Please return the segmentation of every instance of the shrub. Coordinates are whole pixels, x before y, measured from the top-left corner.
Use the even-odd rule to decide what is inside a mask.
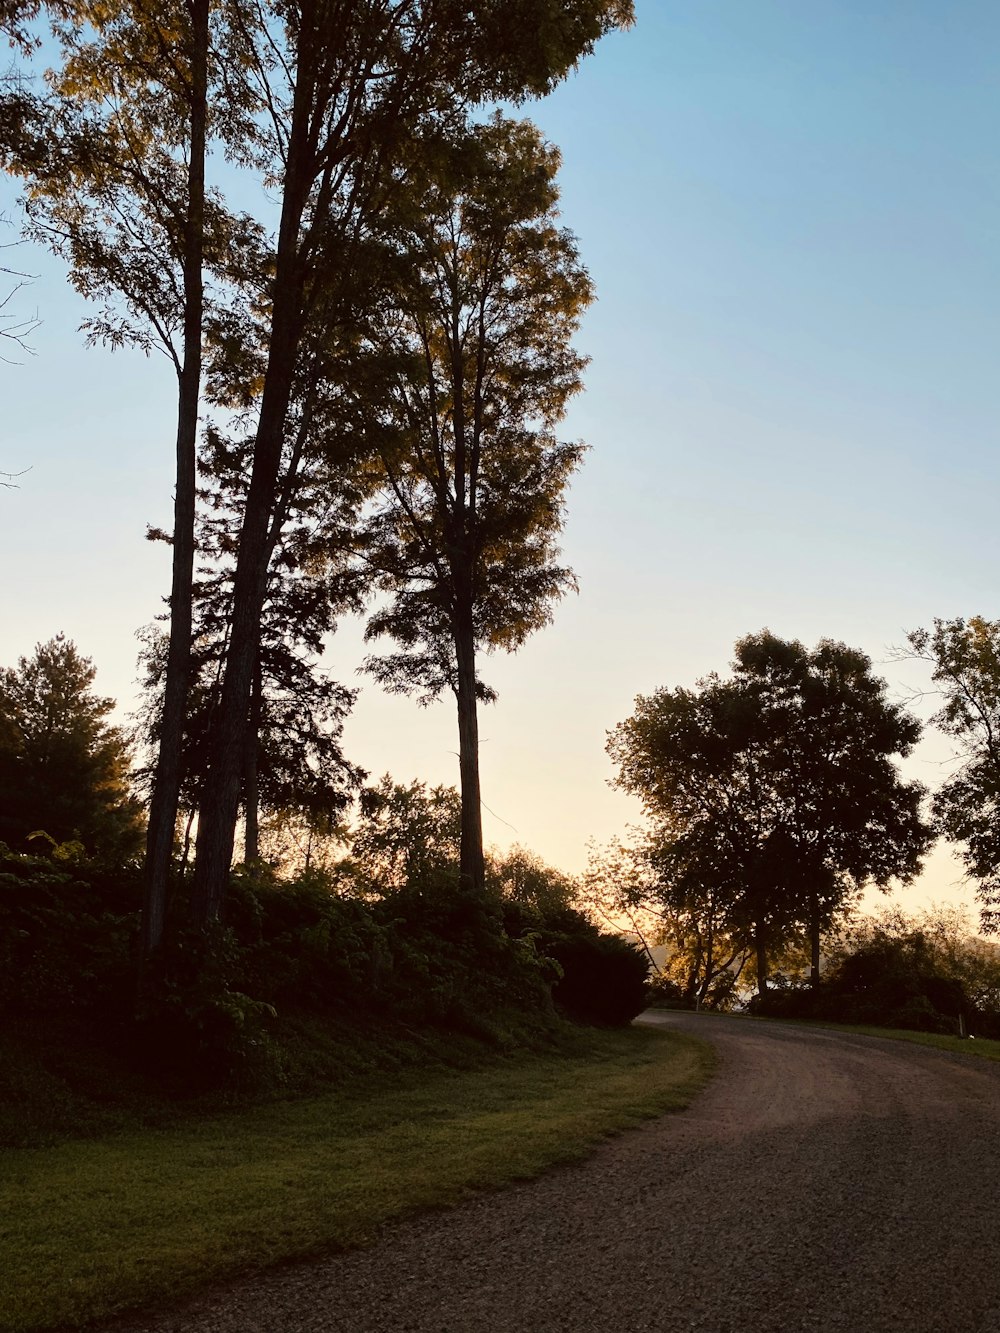
[[[631,1021],[648,1003],[646,985],[649,965],[646,957],[621,936],[600,934],[592,938],[584,936],[567,936],[549,943],[549,951],[564,971],[553,989],[553,999],[569,1016],[580,1021],[609,1025],[622,1025]]]
[[[134,941],[137,929],[140,891],[137,871],[90,870],[86,864],[66,867],[43,856],[16,854],[0,844],[0,1001],[9,1011],[37,1013],[96,1007],[112,1013],[127,1009],[132,988]]]
[[[514,937],[531,938],[539,953],[555,962],[559,973],[552,990],[553,1000],[568,1016],[579,1021],[614,1025],[627,1023],[649,1003],[650,995],[647,986],[649,963],[645,955],[621,936],[604,933],[584,914],[564,904],[543,908],[508,900],[503,905],[506,928]]]

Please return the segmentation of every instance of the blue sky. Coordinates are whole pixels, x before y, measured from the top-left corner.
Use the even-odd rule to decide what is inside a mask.
[[[514,657],[485,667],[502,698],[482,719],[487,837],[522,842],[571,871],[584,864],[586,838],[620,834],[638,806],[608,788],[604,733],[631,711],[633,696],[726,667],[735,638],[763,627],[810,643],[827,635],[867,650],[899,690],[924,684],[917,670],[886,662],[889,647],[936,615],[999,614],[997,364],[1000,341],[1000,177],[996,144],[1000,6],[966,0],[753,0],[639,0],[637,28],[609,39],[548,101],[525,109],[563,151],[563,220],[578,236],[599,293],[580,340],[594,361],[565,431],[592,446],[572,493],[565,547],[582,589],[558,609],[555,624]],[[76,328],[85,312],[56,262],[23,248],[6,259],[40,276],[22,300],[45,321],[34,337],[37,356],[1,370],[0,467],[31,468],[17,491],[0,492],[0,546],[6,571],[0,657],[5,664],[62,628],[97,662],[100,687],[128,705],[135,673],[135,629],[153,616],[168,579],[164,550],[143,543],[145,525],[169,520],[174,383],[165,361],[84,349]],[[346,734],[349,755],[375,773],[457,782],[454,722],[448,703],[423,710],[365,687]],[[938,856],[911,900],[969,898],[947,856]],[[351,680],[363,652],[354,626],[334,638],[329,665]],[[930,741],[909,769],[934,783],[947,748]]]

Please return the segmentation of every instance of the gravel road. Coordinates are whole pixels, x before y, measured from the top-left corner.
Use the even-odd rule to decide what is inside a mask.
[[[213,1291],[165,1315],[111,1325],[117,1333],[507,1333],[680,1333],[778,1333],[817,1330],[850,1333],[1000,1333],[1000,1066],[895,1042],[709,1016],[651,1013],[642,1019],[708,1037],[721,1054],[718,1075],[686,1112],[661,1119],[605,1145],[588,1161],[450,1211],[387,1228],[378,1244],[367,1250],[291,1266]]]

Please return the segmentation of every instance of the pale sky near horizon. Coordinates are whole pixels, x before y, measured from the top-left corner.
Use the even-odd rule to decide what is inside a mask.
[[[501,845],[517,840],[569,872],[583,868],[587,838],[614,838],[640,816],[637,802],[609,789],[605,733],[630,713],[635,695],[725,669],[738,636],[764,628],[811,644],[827,635],[865,650],[899,692],[926,684],[920,670],[888,661],[890,647],[935,616],[999,615],[997,363],[1000,340],[1000,181],[996,140],[1000,7],[982,0],[639,0],[636,29],[607,39],[553,97],[523,109],[563,151],[563,221],[576,233],[599,294],[579,341],[593,361],[564,433],[592,446],[571,494],[564,548],[582,587],[518,656],[488,660],[483,673],[502,697],[481,719],[486,838]],[[153,618],[168,584],[167,551],[142,540],[146,525],[170,522],[174,382],[163,359],[85,349],[76,328],[86,312],[57,262],[23,247],[4,260],[39,276],[18,302],[41,318],[32,359],[1,367],[0,469],[28,471],[17,490],[0,492],[0,552],[5,566],[0,662],[9,664],[61,629],[97,664],[99,688],[129,707],[134,693],[136,629]],[[349,756],[378,776],[458,783],[454,710],[447,700],[424,711],[358,677],[363,693],[344,735]],[[946,852],[937,854],[903,902],[975,901]],[[335,635],[327,663],[350,682],[364,652],[356,626]],[[933,786],[948,750],[932,739],[906,771]],[[0,182],[0,208],[10,212],[15,192]]]

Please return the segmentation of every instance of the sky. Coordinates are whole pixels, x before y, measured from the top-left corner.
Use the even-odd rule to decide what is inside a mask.
[[[868,652],[898,698],[928,686],[920,668],[891,660],[907,631],[939,617],[999,614],[997,365],[1000,342],[1000,171],[996,143],[1000,8],[990,0],[638,0],[635,29],[608,37],[552,97],[523,109],[562,150],[562,211],[598,289],[578,343],[593,360],[563,433],[591,446],[569,498],[564,550],[581,588],[516,656],[487,660],[482,673],[501,697],[481,718],[485,838],[501,847],[516,841],[571,873],[584,868],[588,840],[608,841],[642,819],[638,802],[611,788],[605,734],[631,713],[636,695],[726,669],[736,638],[763,628],[810,645],[829,636]],[[127,711],[135,702],[136,630],[156,616],[169,580],[168,551],[143,540],[147,524],[170,525],[174,375],[163,357],[85,348],[78,326],[88,312],[57,261],[25,245],[0,260],[36,276],[16,300],[42,321],[21,364],[1,364],[0,469],[25,472],[17,489],[0,491],[0,555],[4,570],[0,662],[7,664],[61,630],[97,665],[97,686]],[[423,710],[356,674],[364,652],[359,625],[345,624],[331,641],[326,665],[362,692],[345,732],[345,752],[373,775],[458,784],[456,721],[448,700]],[[952,857],[941,849],[900,903],[975,902]],[[934,786],[948,770],[948,744],[931,736],[907,764],[907,774]],[[16,219],[16,191],[0,181],[0,209]]]

